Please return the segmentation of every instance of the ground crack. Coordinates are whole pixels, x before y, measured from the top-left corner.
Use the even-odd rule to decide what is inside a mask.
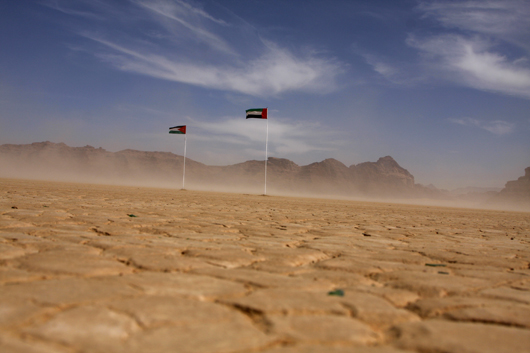
[[[267,334],[271,333],[273,326],[272,322],[268,319],[263,311],[246,306],[238,304],[230,303],[226,303],[217,301],[218,304],[221,304],[238,311],[248,317],[259,330]]]
[[[107,232],[99,230],[100,229],[95,228],[91,228],[91,230],[97,234],[99,236],[111,236],[111,234]]]

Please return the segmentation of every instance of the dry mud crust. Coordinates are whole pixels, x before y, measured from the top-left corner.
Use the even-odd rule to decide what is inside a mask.
[[[125,187],[0,179],[0,352],[271,352],[355,352],[376,353],[418,352],[530,352],[530,215],[523,213],[302,198],[230,194],[148,188]]]

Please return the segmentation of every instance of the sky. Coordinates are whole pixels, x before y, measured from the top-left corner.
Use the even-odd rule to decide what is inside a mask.
[[[171,152],[183,155],[184,137],[167,133],[170,126],[187,125],[187,157],[209,165],[229,165],[252,159],[264,160],[267,125],[269,130],[268,156],[289,159],[302,166],[332,157],[349,166],[390,155],[420,183],[447,189],[470,186],[499,187],[523,175],[530,162],[530,1],[524,0],[206,0],[28,0],[0,1],[0,143],[23,144],[42,141],[63,142],[71,146],[89,145],[115,151],[130,149]],[[269,120],[245,119],[245,109],[268,107]]]

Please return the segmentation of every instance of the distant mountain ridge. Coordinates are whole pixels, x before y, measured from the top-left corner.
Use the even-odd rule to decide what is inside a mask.
[[[117,152],[109,152],[102,148],[95,148],[91,146],[71,147],[63,143],[53,143],[48,141],[22,145],[6,144],[0,146],[0,160],[5,167],[0,173],[1,177],[19,177],[102,183],[121,183],[131,185],[148,185],[166,187],[178,187],[182,181],[182,171],[183,157],[169,152],[150,152],[127,149]],[[390,156],[380,158],[377,162],[366,162],[355,165],[347,166],[332,158],[304,166],[300,166],[288,159],[269,157],[268,162],[267,188],[272,192],[281,192],[323,194],[350,196],[405,196],[431,190],[415,184],[413,175],[403,168]],[[186,186],[211,189],[222,188],[240,189],[244,191],[258,192],[263,188],[264,174],[264,161],[252,160],[228,166],[209,166],[202,163],[186,159]]]
[[[400,165],[390,156],[384,156],[373,162],[366,162],[348,166],[332,158],[302,166],[283,158],[269,157],[267,165],[267,193],[294,195],[321,195],[338,197],[413,198],[460,201],[471,201],[476,204],[509,203],[515,200],[516,204],[530,205],[530,167],[526,168],[524,176],[515,181],[509,181],[500,192],[469,187],[466,191],[458,194],[438,189],[432,185],[425,186],[415,183],[414,176]],[[90,146],[71,147],[63,143],[53,143],[48,141],[22,145],[8,144],[0,145],[0,177],[128,185],[180,188],[182,184],[183,157],[169,152],[151,152],[128,149],[116,152]],[[253,160],[226,166],[210,166],[187,158],[186,163],[186,188],[202,190],[262,193],[264,182],[264,161]]]

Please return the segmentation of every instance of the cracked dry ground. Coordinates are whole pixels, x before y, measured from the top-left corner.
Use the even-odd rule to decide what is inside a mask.
[[[74,184],[0,179],[0,352],[240,352],[286,353],[291,352],[467,352],[530,352],[530,214],[521,213],[358,202]]]

